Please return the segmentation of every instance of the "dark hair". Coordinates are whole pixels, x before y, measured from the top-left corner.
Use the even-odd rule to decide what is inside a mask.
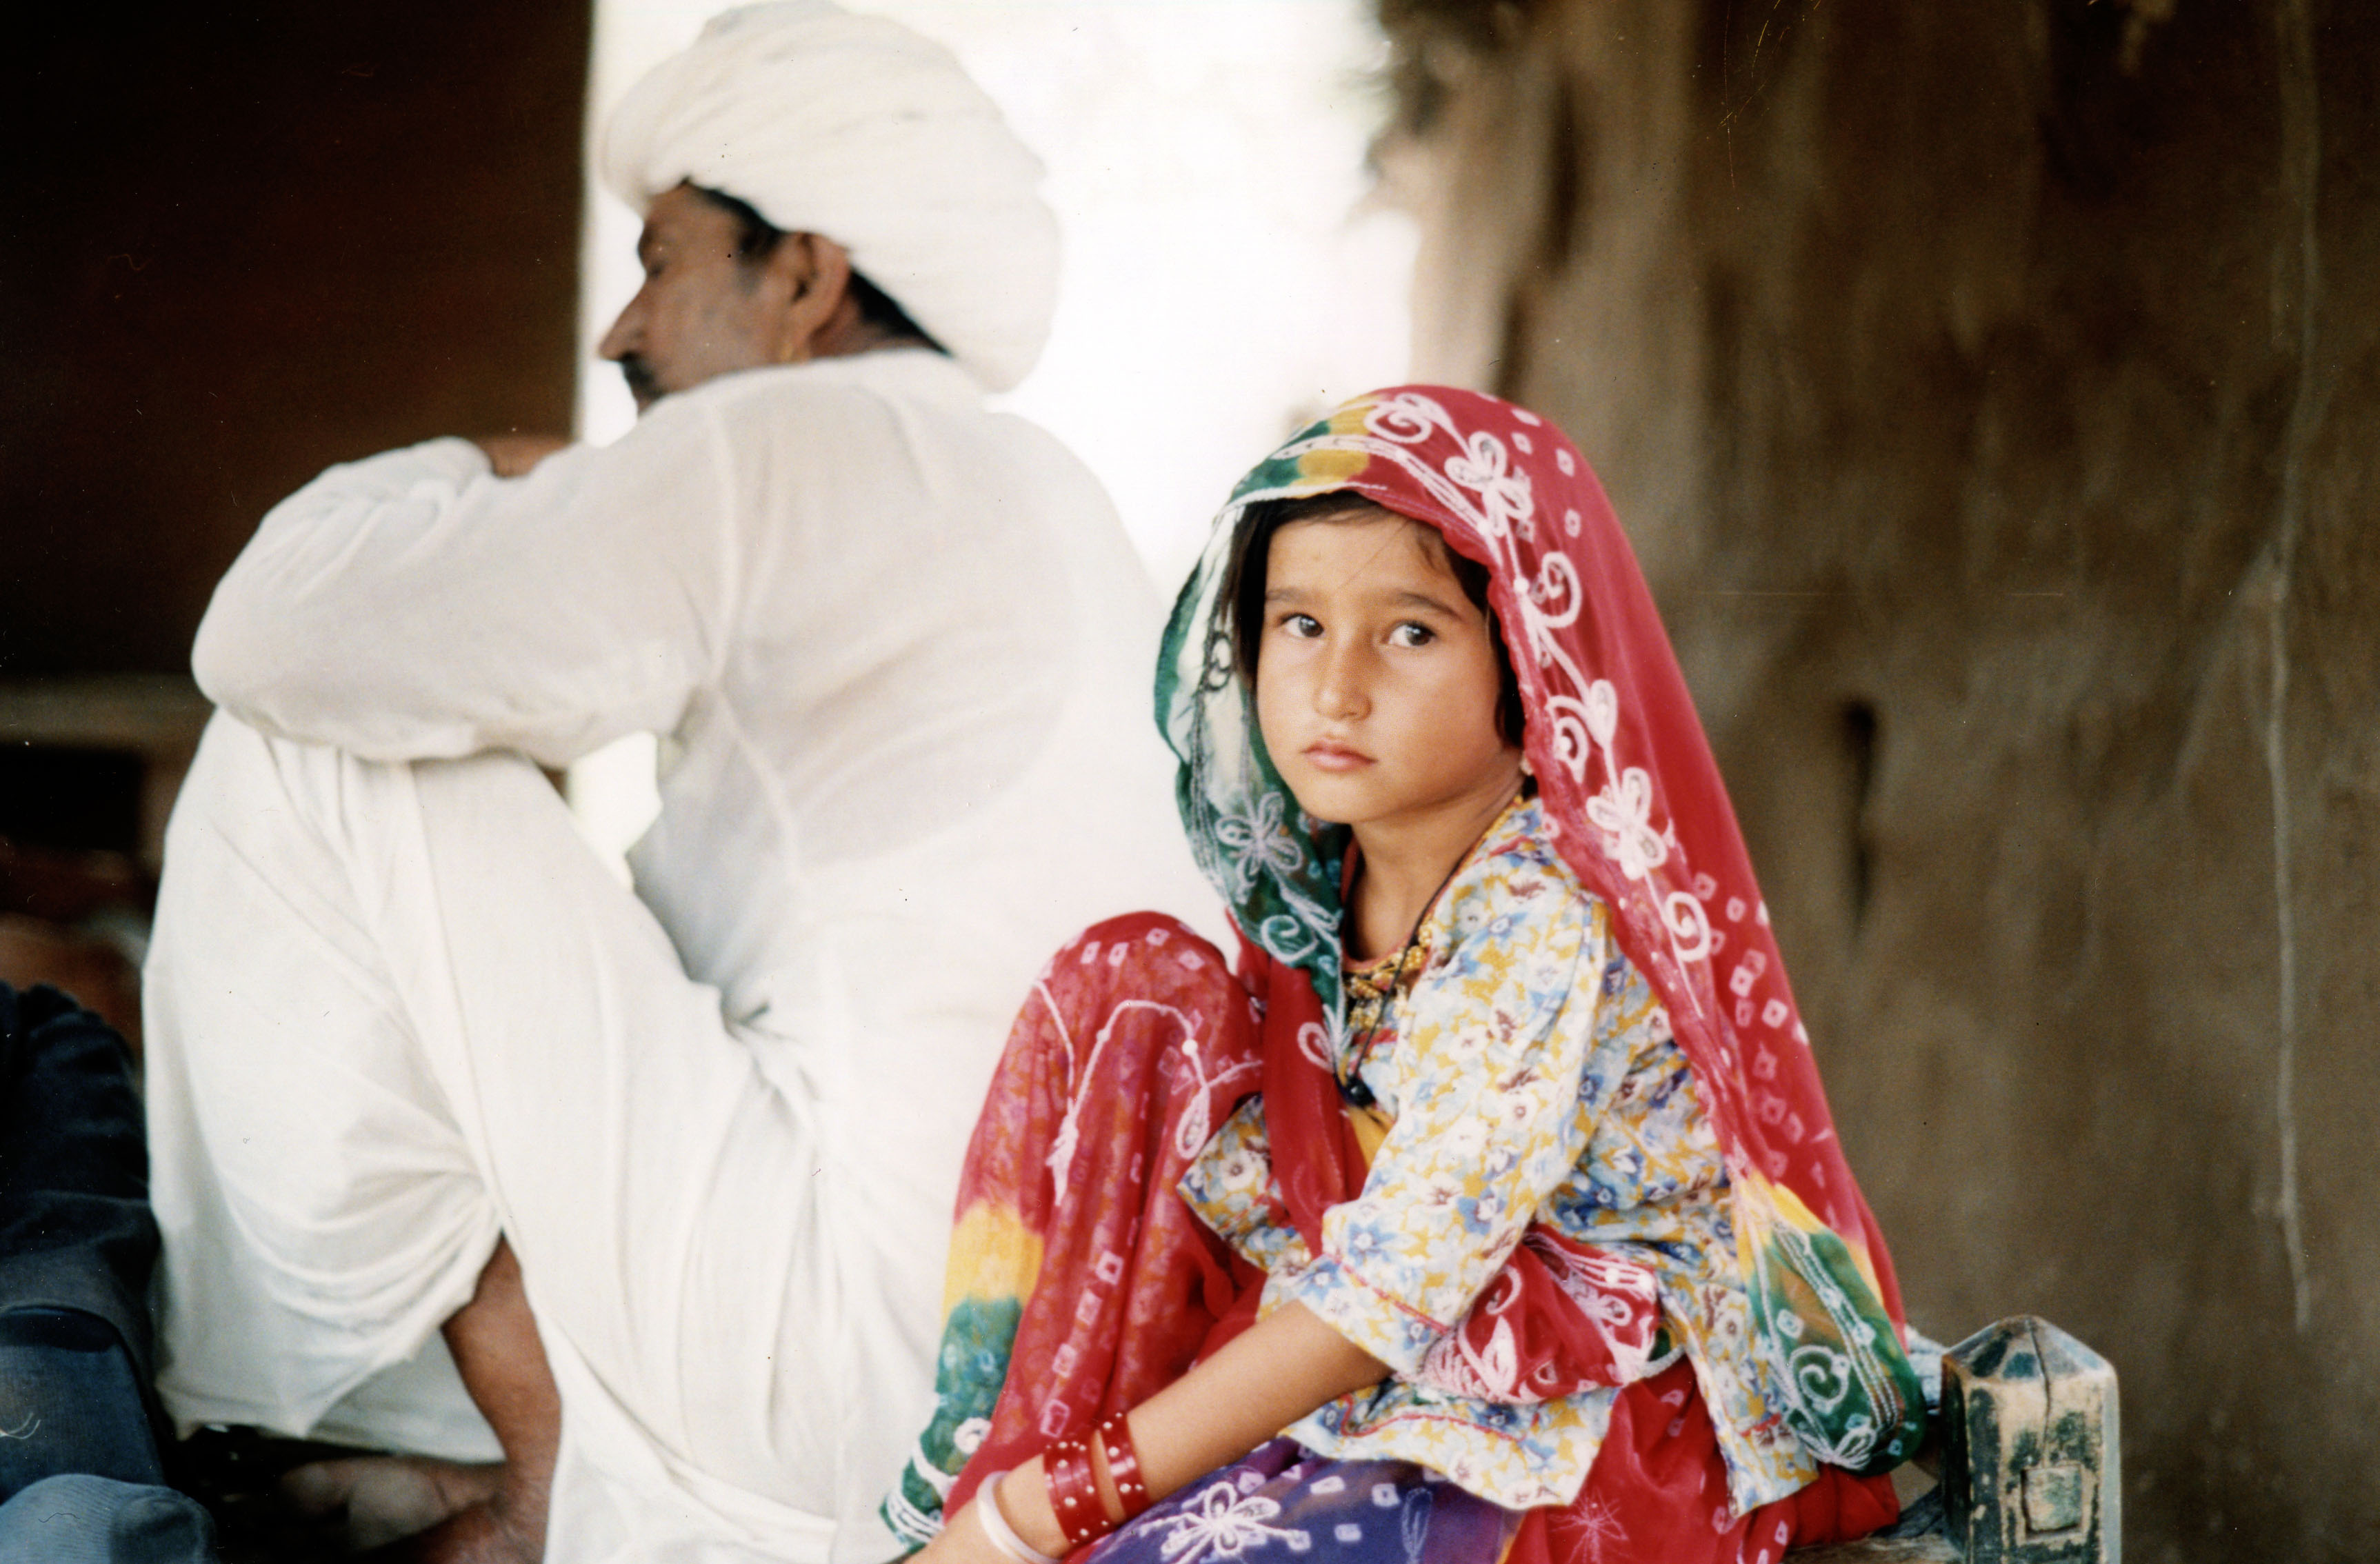
[[[847,285],[862,321],[886,337],[915,341],[946,355],[948,350],[916,322],[898,303],[860,273],[853,271]],[[774,226],[750,204],[725,192],[700,186],[689,187],[730,216],[737,225],[735,259],[747,268],[765,261],[786,236],[786,231]]]
[[[1235,672],[1252,686],[1261,648],[1270,543],[1281,529],[1293,523],[1361,520],[1373,514],[1397,515],[1358,492],[1342,489],[1317,495],[1256,501],[1244,508],[1235,524],[1218,601]],[[1500,690],[1495,716],[1496,731],[1504,743],[1522,744],[1526,713],[1500,621],[1488,600],[1488,567],[1452,550],[1435,528],[1418,522],[1470,602],[1486,616],[1498,667]]]

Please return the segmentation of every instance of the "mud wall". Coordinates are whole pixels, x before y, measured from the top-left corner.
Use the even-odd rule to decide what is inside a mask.
[[[1749,835],[1855,1165],[1893,1243],[1914,1322],[1946,1340],[2019,1311],[2045,1314],[2103,1350],[2122,1372],[2128,1537],[2134,1560],[2380,1558],[2380,1487],[2369,1479],[2371,1424],[2380,1399],[2380,14],[2322,1],[1548,0],[1498,6],[1388,0],[1405,119],[1384,161],[1427,231],[1418,307],[1422,372],[1510,394],[1558,418],[1597,464],[1652,576]]]

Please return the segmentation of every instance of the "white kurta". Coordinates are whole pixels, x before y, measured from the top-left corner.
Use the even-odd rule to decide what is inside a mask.
[[[217,720],[176,816],[149,980],[154,1195],[167,1235],[164,1389],[175,1414],[469,1455],[476,1438],[435,1338],[502,1231],[513,1239],[565,1400],[552,1558],[887,1558],[872,1511],[925,1415],[956,1169],[1006,1026],[1045,953],[1093,918],[1148,904],[1214,921],[1171,811],[1169,769],[1146,707],[1159,605],[1096,480],[1044,432],[984,407],[973,382],[939,355],[901,350],[731,376],[662,402],[615,446],[560,453],[523,480],[494,480],[475,446],[441,441],[331,470],[273,511],[217,591],[193,657],[201,686],[242,724]],[[607,881],[534,771],[493,749],[560,766],[635,730],[664,733],[661,819],[632,857],[640,904]]]

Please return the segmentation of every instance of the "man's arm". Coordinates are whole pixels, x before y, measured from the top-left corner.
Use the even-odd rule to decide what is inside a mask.
[[[540,455],[546,443],[511,436],[486,443],[442,440],[332,468],[273,509],[218,588],[193,649],[194,670],[209,696],[259,730],[388,761],[449,758],[492,748],[518,749],[549,765],[564,764],[625,733],[674,728],[692,690],[712,676],[735,588],[736,544],[724,442],[711,416],[699,407],[662,407],[613,447],[561,449],[514,479],[498,474]]]

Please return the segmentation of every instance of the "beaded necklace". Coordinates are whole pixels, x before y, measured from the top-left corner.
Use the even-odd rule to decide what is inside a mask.
[[[1424,903],[1402,945],[1390,956],[1343,967],[1342,982],[1350,1014],[1366,1011],[1367,1018],[1332,1070],[1342,1101],[1357,1109],[1376,1108],[1377,1097],[1361,1079],[1361,1073],[1381,1040],[1390,1011],[1399,994],[1407,990],[1427,963],[1430,949],[1422,942],[1422,933],[1452,879],[1510,810],[1512,803],[1533,792],[1525,773],[1523,786],[1456,860]]]

